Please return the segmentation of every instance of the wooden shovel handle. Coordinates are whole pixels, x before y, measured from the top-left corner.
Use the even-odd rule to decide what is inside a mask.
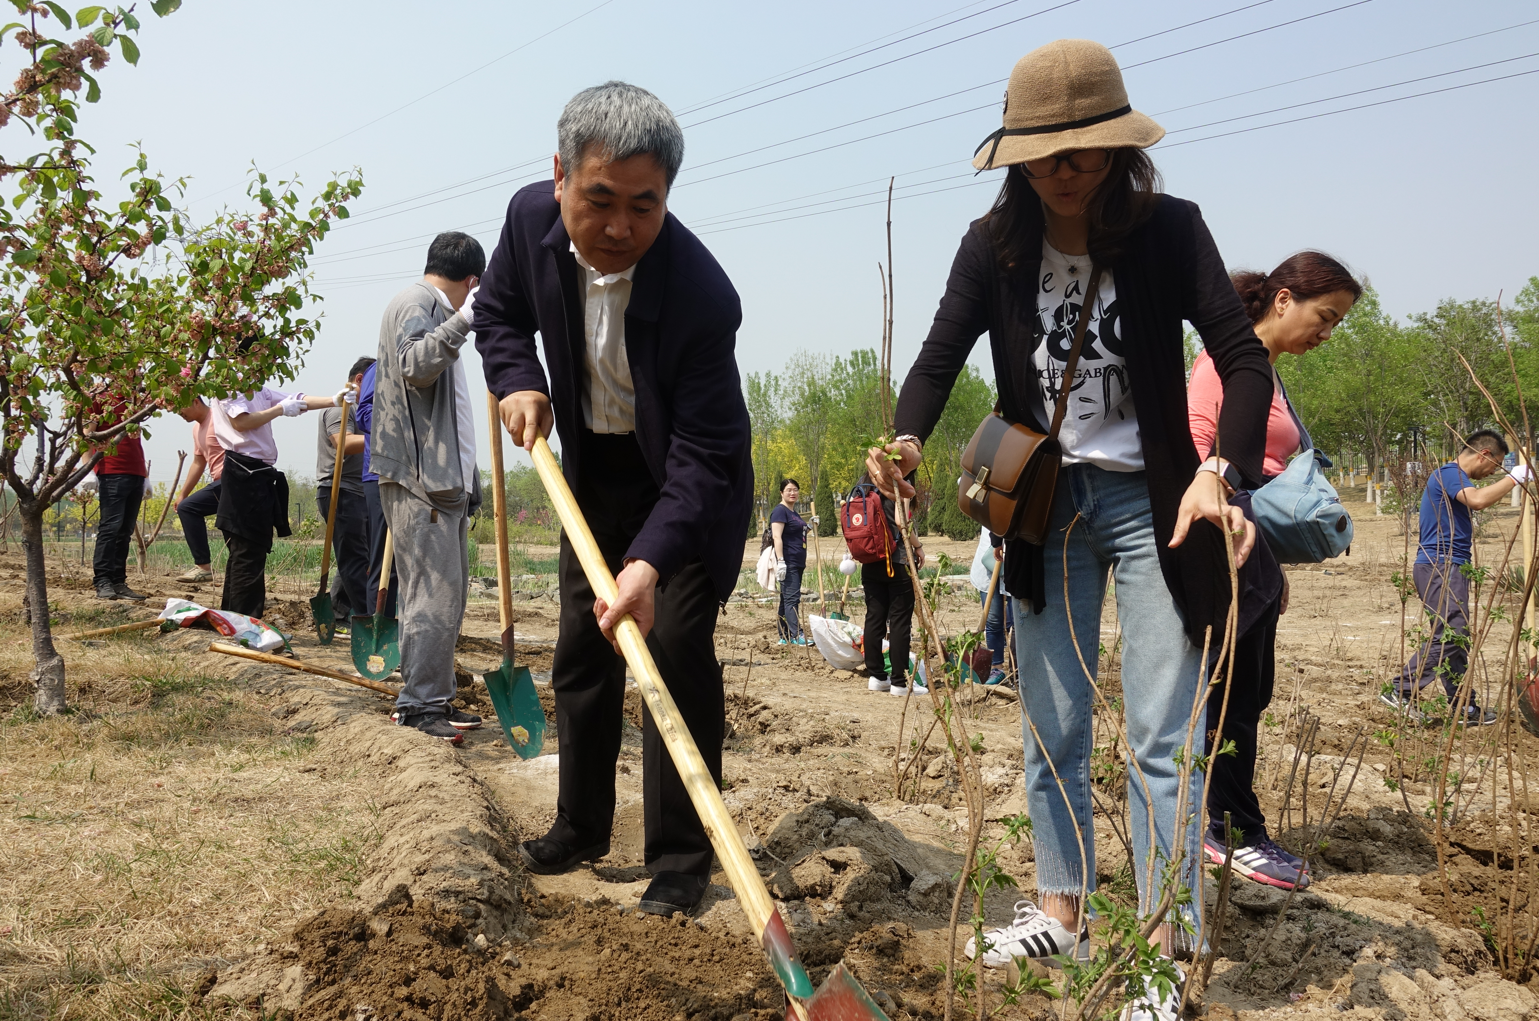
[[[383,553],[380,581],[377,592],[376,605],[376,616],[383,615],[390,586],[390,577],[393,564],[393,541],[391,532],[387,528]]]
[[[158,617],[96,630],[92,630],[70,635],[62,636],[65,640],[80,640],[148,629],[163,623],[162,618]]]
[[[500,631],[505,637],[512,617],[510,573],[505,496],[503,445],[503,432],[499,402],[489,390],[487,394],[491,445],[492,471],[495,484],[493,495],[498,586],[498,603]],[[505,643],[505,655],[511,657],[512,651],[511,643]]]
[[[286,658],[220,642],[212,642],[208,651],[229,655],[283,667],[363,687],[394,698],[399,694],[393,687],[365,678],[350,675],[293,659]]]
[[[336,447],[332,481],[332,488],[326,525],[321,566],[320,595],[326,591],[329,572],[333,533],[337,514],[343,469],[344,452],[347,433],[348,406],[344,401]]]
[[[623,653],[717,855],[757,937],[761,938],[775,908],[768,892],[721,797],[719,791],[660,674],[636,623],[626,614],[614,629]],[[532,459],[550,496],[569,540],[597,597],[611,603],[618,597],[617,585],[544,437],[535,440]]]

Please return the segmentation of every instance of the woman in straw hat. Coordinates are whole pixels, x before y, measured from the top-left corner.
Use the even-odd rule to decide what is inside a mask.
[[[1101,611],[1109,570],[1113,574],[1124,641],[1122,680],[1133,852],[1143,911],[1152,912],[1169,893],[1199,888],[1201,775],[1183,776],[1177,762],[1203,745],[1198,703],[1201,650],[1210,625],[1218,642],[1231,594],[1224,530],[1242,562],[1254,542],[1254,526],[1224,500],[1226,492],[1260,482],[1271,369],[1196,205],[1158,192],[1159,176],[1144,150],[1163,137],[1163,129],[1129,105],[1118,65],[1106,47],[1085,40],[1059,40],[1024,56],[1010,76],[1002,127],[981,144],[973,161],[978,170],[1005,169],[1004,184],[992,208],[964,236],[929,336],[903,385],[895,417],[897,440],[867,459],[874,475],[911,496],[900,476],[916,468],[957,376],[981,333],[989,332],[1001,415],[1043,433],[1059,415],[1062,455],[1045,546],[1010,541],[1003,569],[1005,587],[1014,598],[1028,807],[1033,823],[1040,908],[1022,901],[1013,924],[988,933],[985,963],[1088,952],[1083,900],[1096,884],[1089,770]],[[1226,398],[1213,450],[1196,450],[1186,419],[1183,319],[1195,325],[1219,373]],[[1167,954],[1192,937],[1167,925],[1156,935]],[[1134,1011],[1160,1017],[1170,1005],[1144,1002]],[[1082,315],[1088,317],[1076,357],[1072,350]]]

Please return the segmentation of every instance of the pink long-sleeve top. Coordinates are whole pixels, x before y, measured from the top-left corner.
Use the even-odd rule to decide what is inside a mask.
[[[1194,365],[1188,390],[1188,408],[1190,431],[1199,456],[1209,456],[1216,432],[1220,409],[1223,401],[1223,386],[1210,356],[1204,351],[1199,354]],[[1298,428],[1280,392],[1274,388],[1268,420],[1263,471],[1269,477],[1281,474],[1286,467],[1289,459],[1299,449],[1301,440]]]

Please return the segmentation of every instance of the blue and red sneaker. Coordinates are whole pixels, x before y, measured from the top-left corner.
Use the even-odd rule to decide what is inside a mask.
[[[1311,883],[1304,860],[1288,852],[1268,837],[1264,837],[1257,842],[1234,849],[1232,867],[1237,874],[1256,882],[1283,889],[1306,889]],[[1223,865],[1227,850],[1226,844],[1210,833],[1204,836],[1204,851],[1210,864]]]

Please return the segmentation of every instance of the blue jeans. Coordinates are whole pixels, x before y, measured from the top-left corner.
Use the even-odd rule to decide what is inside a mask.
[[[799,623],[799,612],[801,580],[805,565],[787,563],[786,577],[780,583],[780,599],[778,612],[779,624],[779,634],[782,639],[793,640],[801,636],[802,632]]]
[[[1115,579],[1118,614],[1125,642],[1122,660],[1123,720],[1131,750],[1127,782],[1135,869],[1142,910],[1149,911],[1160,900],[1161,881],[1174,854],[1174,833],[1185,828],[1182,883],[1199,896],[1201,773],[1190,775],[1181,820],[1177,819],[1181,783],[1175,759],[1186,744],[1190,716],[1198,697],[1201,653],[1186,637],[1182,618],[1162,577],[1144,472],[1111,472],[1091,465],[1066,466],[1059,475],[1045,551],[1046,608],[1038,615],[1022,600],[1015,605],[1016,651],[1023,724],[1027,805],[1034,824],[1038,889],[1043,893],[1078,895],[1096,889],[1090,769],[1094,729],[1092,684],[1097,672],[1101,614],[1109,570]],[[1194,730],[1195,754],[1202,753],[1202,721]],[[1148,881],[1151,844],[1155,846],[1153,891]],[[1155,833],[1149,832],[1151,802]],[[1083,855],[1075,826],[1084,836]],[[1073,635],[1065,608],[1072,612]]]
[[[1012,615],[1012,600],[1000,584],[995,591],[993,600],[989,603],[985,629],[986,644],[992,655],[992,668],[1003,668],[1006,637],[1005,621],[1007,616]],[[986,590],[979,593],[981,606],[989,597]]]

